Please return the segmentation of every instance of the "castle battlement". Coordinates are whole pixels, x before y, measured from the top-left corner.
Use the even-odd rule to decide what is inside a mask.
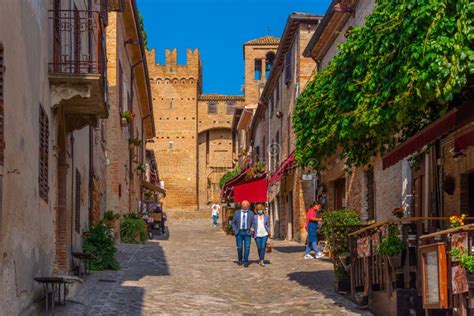
[[[201,65],[200,54],[198,48],[192,49],[187,48],[186,53],[186,62],[183,64],[179,64],[178,59],[178,48],[169,49],[165,49],[165,63],[161,64],[156,62],[156,49],[152,49],[147,51],[146,53],[148,64],[153,64],[157,66],[196,66]]]

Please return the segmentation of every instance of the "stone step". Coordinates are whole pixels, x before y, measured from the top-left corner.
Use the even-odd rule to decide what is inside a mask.
[[[169,210],[165,210],[168,220],[174,220],[195,219],[209,219],[211,218],[211,214],[209,210],[205,209],[206,210],[183,210],[167,209]]]

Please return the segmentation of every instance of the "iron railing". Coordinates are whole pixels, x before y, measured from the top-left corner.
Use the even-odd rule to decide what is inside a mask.
[[[105,55],[105,38],[103,18],[100,12],[88,10],[50,10],[48,18],[52,44],[50,51],[49,69],[50,73],[91,74],[104,74],[106,56]]]

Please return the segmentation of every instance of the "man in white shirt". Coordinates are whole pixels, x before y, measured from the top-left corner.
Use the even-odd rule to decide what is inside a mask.
[[[211,212],[213,220],[213,225],[216,226],[217,226],[217,220],[219,216],[219,212],[221,207],[220,206],[219,204],[215,203],[211,206]]]

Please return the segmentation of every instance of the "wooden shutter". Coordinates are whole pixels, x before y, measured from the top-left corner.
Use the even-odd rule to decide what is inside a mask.
[[[80,233],[80,221],[81,201],[81,176],[80,172],[76,169],[76,180],[75,201],[75,229],[77,233]]]
[[[4,150],[5,146],[4,129],[4,99],[3,95],[4,87],[4,66],[3,51],[3,47],[0,43],[0,166],[3,166],[4,160]]]
[[[123,72],[122,67],[120,62],[119,61],[118,74],[118,95],[119,101],[118,99],[119,107],[119,112],[123,112]]]
[[[49,124],[48,117],[42,106],[40,104],[39,127],[39,179],[38,177],[39,184],[39,193],[41,198],[47,202],[48,202],[49,184],[48,178],[49,154]]]

